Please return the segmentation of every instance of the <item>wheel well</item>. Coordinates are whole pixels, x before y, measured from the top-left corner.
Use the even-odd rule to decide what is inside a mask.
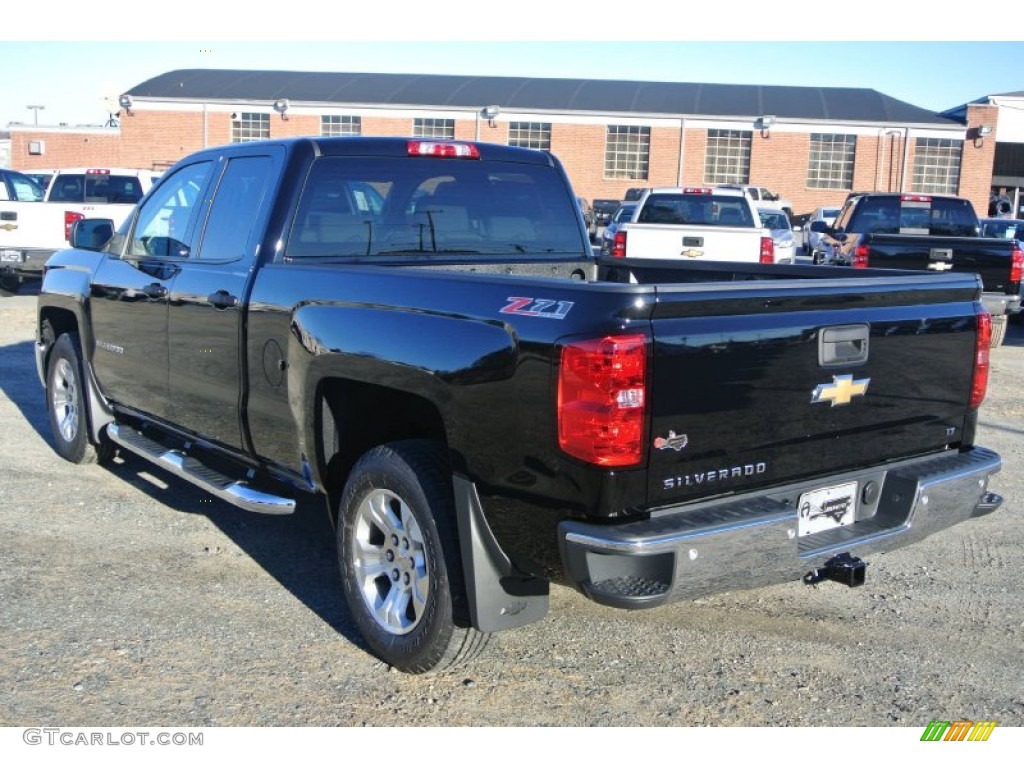
[[[321,382],[318,399],[317,430],[318,457],[329,498],[332,518],[336,515],[337,505],[347,478],[356,461],[366,452],[376,446],[404,439],[428,439],[447,444],[447,438],[442,418],[435,405],[421,396],[370,384],[334,379]]]
[[[48,365],[49,355],[53,344],[63,333],[78,332],[78,323],[75,314],[68,310],[49,307],[40,312],[39,320],[41,332],[41,341],[46,344],[44,367]],[[52,331],[52,338],[47,338],[48,330]]]

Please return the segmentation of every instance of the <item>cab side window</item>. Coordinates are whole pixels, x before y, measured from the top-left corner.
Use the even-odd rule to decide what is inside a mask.
[[[212,163],[207,161],[190,165],[180,169],[165,181],[139,211],[134,230],[129,241],[126,255],[138,257],[187,258],[191,255],[192,245],[190,240],[197,212],[201,208],[202,196],[207,189]]]
[[[258,217],[261,212],[271,177],[272,163],[271,158],[266,156],[251,156],[231,159],[212,196],[210,212],[205,225],[199,255],[203,260],[236,260],[244,257]]]

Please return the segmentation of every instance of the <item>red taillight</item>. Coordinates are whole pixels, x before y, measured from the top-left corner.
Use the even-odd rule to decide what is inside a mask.
[[[627,231],[620,230],[615,232],[611,249],[611,255],[615,258],[625,258],[626,254]]]
[[[473,144],[457,142],[415,141],[408,141],[407,146],[407,153],[411,156],[424,156],[454,158],[480,159],[478,148]]]
[[[932,196],[920,195],[915,195],[905,194],[900,196],[900,200],[903,202],[932,202]]]
[[[685,194],[691,194],[710,195],[714,192],[711,188],[703,187],[684,187],[682,191]]]
[[[989,366],[991,335],[991,316],[986,312],[980,312],[977,317],[976,351],[974,373],[969,404],[969,408],[976,409],[981,405],[986,395],[989,372]]]
[[[86,175],[100,175],[109,176],[111,172],[107,169],[86,169]]]
[[[72,230],[74,223],[85,218],[83,214],[77,212],[65,211],[64,216],[65,236],[65,240],[70,242]]]
[[[1012,254],[1011,268],[1009,281],[1013,283],[1017,283],[1021,282],[1024,271],[1024,253],[1019,244],[1015,244]]]
[[[646,417],[647,338],[643,335],[635,334],[569,343],[562,349],[558,381],[558,400],[557,404],[559,445],[568,455],[604,467],[621,467],[639,464],[643,460]]]
[[[867,268],[869,265],[869,248],[865,245],[859,245],[855,248],[852,263],[852,267],[857,268]]]
[[[763,264],[774,264],[775,260],[774,253],[774,243],[772,237],[762,237],[761,240],[760,254],[759,261]]]

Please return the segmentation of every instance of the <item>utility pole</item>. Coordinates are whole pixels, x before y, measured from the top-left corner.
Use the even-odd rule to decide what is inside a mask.
[[[38,126],[38,111],[45,109],[45,105],[27,105],[26,108],[34,111],[34,125]]]

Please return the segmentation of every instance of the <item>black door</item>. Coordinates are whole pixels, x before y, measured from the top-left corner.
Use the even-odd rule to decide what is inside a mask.
[[[123,248],[100,263],[93,280],[90,304],[93,333],[92,362],[101,390],[112,400],[158,418],[168,417],[168,385],[167,304],[171,286],[192,249],[198,208],[209,180],[212,162],[200,162],[183,167],[165,179],[127,225],[130,235],[121,241]]]
[[[243,321],[247,292],[261,236],[271,204],[270,186],[276,177],[283,155],[279,148],[261,149],[258,155],[239,149],[225,157],[204,207],[206,211],[197,236],[197,246],[175,280],[169,303],[169,388],[173,422],[212,440],[234,448],[243,447],[240,413],[241,395],[244,390]]]

